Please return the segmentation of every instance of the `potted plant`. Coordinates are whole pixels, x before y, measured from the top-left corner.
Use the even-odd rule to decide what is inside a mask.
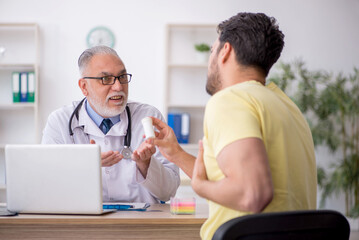
[[[199,43],[194,45],[197,55],[196,53],[197,61],[200,63],[207,63],[208,61],[210,49],[210,46],[208,44],[204,43]]]
[[[333,194],[345,193],[345,215],[349,218],[349,222],[357,221],[351,228],[358,230],[359,227],[358,220],[351,220],[359,217],[359,70],[355,68],[353,73],[348,76],[341,74],[334,76],[325,71],[309,71],[305,66],[303,61],[298,60],[291,64],[280,62],[278,72],[268,79],[274,82],[293,99],[306,117],[311,128],[315,146],[323,145],[329,148],[332,152],[334,156],[339,156],[326,172],[322,167],[318,167],[318,184],[322,190],[321,207],[323,206],[326,199]]]

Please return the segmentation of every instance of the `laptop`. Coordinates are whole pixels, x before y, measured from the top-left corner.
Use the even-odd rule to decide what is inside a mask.
[[[85,144],[70,145],[60,144],[58,145],[5,145],[5,160],[7,199],[7,209],[12,212],[23,213],[64,214],[101,214],[115,210],[109,209],[103,210],[102,193],[101,163],[100,159],[101,153],[99,145]]]

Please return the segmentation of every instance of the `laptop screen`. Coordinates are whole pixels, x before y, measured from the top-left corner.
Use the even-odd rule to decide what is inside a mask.
[[[100,146],[88,144],[65,145],[6,145],[5,150],[6,186],[7,190],[7,208],[11,211],[23,213],[50,213],[73,214],[98,214],[102,213],[102,193],[100,151]]]

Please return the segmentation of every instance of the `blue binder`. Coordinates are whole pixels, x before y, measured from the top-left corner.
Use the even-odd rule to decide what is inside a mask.
[[[189,135],[190,119],[190,115],[187,113],[168,113],[168,124],[173,130],[179,143],[189,143]]]
[[[181,143],[182,139],[181,138],[181,114],[177,113],[168,113],[168,124],[173,130],[176,136],[178,142]]]
[[[27,72],[23,72],[21,73],[20,74],[20,102],[27,102],[28,86],[28,76]]]

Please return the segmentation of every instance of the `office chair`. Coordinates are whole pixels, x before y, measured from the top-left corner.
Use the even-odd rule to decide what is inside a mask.
[[[305,239],[322,240],[349,240],[350,230],[348,221],[341,213],[331,210],[306,210],[304,211],[294,211],[267,213],[254,214],[236,218],[222,224],[216,231],[212,239],[213,240],[289,240],[301,240]]]

